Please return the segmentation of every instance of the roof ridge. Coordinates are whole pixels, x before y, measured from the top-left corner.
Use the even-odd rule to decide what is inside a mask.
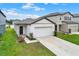
[[[6,17],[2,11],[1,10],[0,8],[0,13],[5,17]]]

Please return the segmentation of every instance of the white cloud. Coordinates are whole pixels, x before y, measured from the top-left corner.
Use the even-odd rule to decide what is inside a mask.
[[[36,11],[43,11],[44,9],[44,8],[39,7],[32,3],[28,3],[24,5],[23,4],[22,8],[27,10],[28,9],[34,9]]]
[[[19,13],[14,9],[11,9],[7,10],[2,10],[3,12],[7,17],[7,19],[20,19],[31,18],[35,18],[40,17],[38,15],[30,14],[25,14]]]
[[[29,9],[33,8],[34,4],[32,3],[28,3],[23,6],[21,7],[24,9]]]
[[[43,11],[45,9],[43,8],[36,7],[35,10],[36,11]]]
[[[34,19],[40,16],[32,14],[31,14],[27,14],[26,13],[25,18],[27,17],[28,18],[32,18]]]

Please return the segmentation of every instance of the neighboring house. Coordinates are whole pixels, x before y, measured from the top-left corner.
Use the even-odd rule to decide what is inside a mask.
[[[5,30],[5,29],[6,17],[2,11],[0,9],[0,34],[3,34]]]
[[[29,18],[24,20],[16,21],[13,22],[14,26],[14,28],[17,34],[19,35],[24,34],[25,35],[29,35],[29,33],[33,33],[34,38],[35,37],[39,37],[52,35],[56,35],[56,32],[60,32],[60,31],[65,33],[78,32],[79,28],[78,26],[78,22],[75,22],[74,18],[75,19],[76,19],[77,20],[79,17],[75,18],[77,17],[75,16],[69,12],[64,12],[66,13],[53,13],[40,17],[36,19],[31,19]]]
[[[57,24],[57,32],[62,32],[67,33],[78,32],[79,30],[79,15],[78,14],[76,15],[70,13],[70,12],[61,13],[55,12],[57,13],[52,13],[44,16],[51,20]]]

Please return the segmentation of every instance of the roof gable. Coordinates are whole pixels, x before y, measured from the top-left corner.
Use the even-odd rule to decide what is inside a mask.
[[[79,17],[79,14],[73,14],[75,18],[78,17]]]
[[[62,15],[68,14],[72,16],[75,16],[69,12],[67,12]]]

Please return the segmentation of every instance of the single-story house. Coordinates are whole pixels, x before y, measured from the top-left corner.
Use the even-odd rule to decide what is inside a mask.
[[[17,35],[30,35],[28,34],[33,33],[33,36],[36,37],[48,36],[52,35],[56,35],[56,24],[52,21],[46,18],[40,17],[36,19],[27,18],[26,20],[15,21],[13,22],[15,31],[16,31]]]
[[[3,34],[5,31],[5,27],[6,21],[6,17],[2,11],[0,9],[0,34]]]
[[[22,35],[20,34],[29,35],[29,33],[33,33],[33,36],[36,37],[40,37],[44,36],[55,35],[56,37],[56,32],[61,32],[68,33],[79,32],[79,16],[77,15],[72,14],[69,12],[60,13],[56,12],[57,13],[51,13],[47,15],[45,15],[36,19],[30,19],[30,18],[23,20],[15,21],[13,22],[15,31],[16,31],[17,35]]]

